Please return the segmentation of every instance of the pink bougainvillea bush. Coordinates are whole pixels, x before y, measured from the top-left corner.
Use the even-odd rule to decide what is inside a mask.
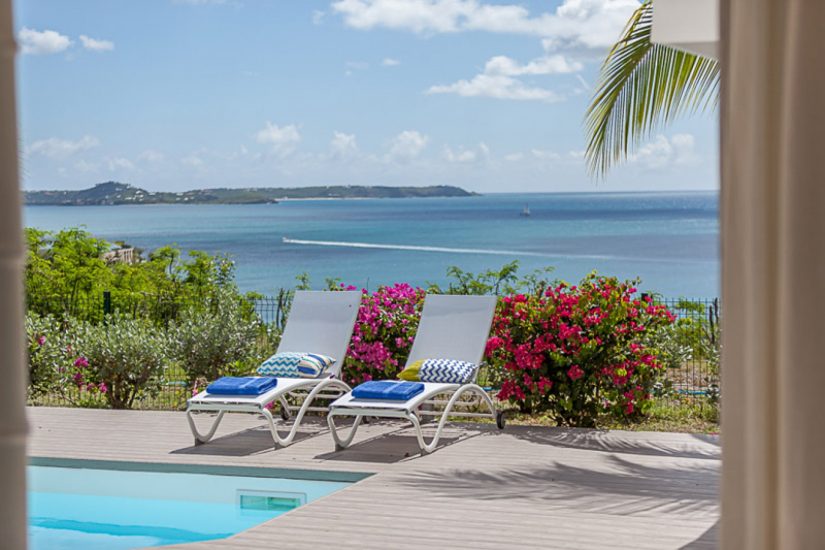
[[[663,306],[655,304],[650,297],[638,298],[633,283],[591,274],[576,287],[563,283],[549,287],[540,295],[518,295],[501,298],[495,317],[492,334],[488,342],[486,356],[492,368],[499,369],[502,380],[498,398],[516,404],[523,412],[540,412],[550,414],[560,425],[593,426],[601,415],[607,414],[615,418],[632,419],[643,414],[650,405],[652,387],[664,365],[663,358],[653,345],[658,330],[674,322],[674,316]]]
[[[413,287],[407,284],[397,284],[390,286],[382,286],[372,294],[364,291],[346,361],[343,370],[343,379],[351,385],[374,379],[393,379],[404,365],[414,339],[425,294],[423,289]],[[344,287],[352,291],[355,287]]]

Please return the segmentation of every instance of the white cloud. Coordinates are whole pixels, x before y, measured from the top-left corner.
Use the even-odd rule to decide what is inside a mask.
[[[390,143],[388,155],[390,159],[402,161],[408,161],[418,157],[428,144],[429,138],[425,135],[413,130],[405,130],[398,134]]]
[[[187,167],[194,168],[198,169],[203,167],[204,163],[201,157],[196,154],[192,154],[185,157],[181,158],[181,163]]]
[[[343,15],[346,24],[354,28],[365,30],[380,27],[395,29],[410,30],[414,32],[458,32],[458,19],[465,15],[467,9],[466,2],[462,0],[359,0],[341,0],[332,3],[333,10]]]
[[[99,140],[93,136],[86,135],[75,141],[57,138],[49,138],[33,142],[27,149],[28,153],[33,154],[40,154],[47,157],[57,159],[66,158],[79,152],[87,150],[97,146],[100,144]]]
[[[533,158],[540,160],[558,160],[562,157],[558,153],[550,150],[543,150],[534,148],[529,151]]]
[[[322,24],[323,20],[325,16],[326,15],[324,11],[315,9],[317,10],[313,10],[312,17],[312,22],[313,24],[318,25]]]
[[[165,156],[161,152],[154,150],[149,149],[144,151],[138,155],[138,161],[145,162],[151,164],[157,163],[163,161]]]
[[[535,147],[523,152],[514,152],[503,156],[503,160],[512,163],[518,162],[535,167],[545,167],[552,166],[557,167],[565,165],[576,165],[580,164],[584,156],[584,151],[570,151],[566,153],[562,153],[549,149],[544,149]]]
[[[275,152],[282,155],[290,154],[301,139],[300,133],[297,127],[293,124],[282,126],[275,125],[267,120],[266,126],[256,134],[256,139],[258,143],[270,145]]]
[[[698,157],[694,150],[695,142],[694,137],[690,134],[676,134],[669,138],[660,134],[642,146],[634,153],[628,156],[629,164],[637,164],[649,169],[660,169],[675,165],[686,165],[693,164],[698,161]]]
[[[21,45],[22,53],[27,54],[52,54],[64,51],[73,44],[69,37],[52,30],[37,31],[25,27],[18,32],[18,39]]]
[[[694,163],[698,160],[698,156],[695,151],[695,140],[693,135],[689,134],[676,134],[671,137],[671,144],[673,148],[675,156],[675,163],[681,165]]]
[[[498,33],[526,34],[549,39],[548,44],[600,48],[607,47],[615,41],[631,14],[639,5],[638,0],[565,0],[555,11],[532,15],[527,8],[516,4],[490,4],[474,0],[340,0],[332,3],[333,10],[343,16],[345,24],[353,28],[364,30],[386,28],[425,34],[471,31],[482,31]]]
[[[85,35],[80,35],[80,40],[82,44],[85,49],[98,52],[109,51],[114,50],[114,43],[111,41],[91,38]]]
[[[348,134],[336,131],[330,143],[330,147],[333,157],[338,158],[343,158],[350,157],[357,153],[357,146],[355,134]]]
[[[129,160],[123,157],[117,157],[113,158],[109,158],[106,160],[107,164],[109,170],[113,172],[124,170],[132,170],[135,168],[133,163]]]
[[[173,0],[173,3],[179,4],[198,5],[219,5],[228,3],[228,0]]]
[[[613,45],[624,28],[630,16],[639,6],[639,0],[565,0],[556,10],[555,32],[543,33],[544,36],[555,37],[556,40],[595,49],[607,48]],[[545,48],[551,45],[545,42]]]
[[[231,152],[225,156],[226,159],[233,161],[240,159],[246,159],[257,160],[261,158],[261,153],[255,153],[251,154],[245,145],[241,145],[239,149]]]
[[[476,155],[475,151],[469,150],[459,150],[455,152],[451,149],[445,146],[444,157],[448,162],[467,163],[474,162],[476,159]]]
[[[512,100],[533,100],[549,102],[561,101],[564,97],[551,90],[527,84],[514,77],[528,75],[543,75],[578,72],[583,68],[581,63],[569,60],[564,55],[554,54],[534,59],[524,65],[509,57],[501,55],[492,57],[486,62],[483,73],[477,75],[470,80],[460,80],[450,85],[436,85],[429,88],[426,93],[452,93],[467,97],[487,97]]]
[[[456,150],[454,150],[448,146],[445,146],[443,156],[446,161],[452,163],[471,163],[485,158],[489,156],[489,147],[483,142],[478,145],[478,148],[469,148],[460,147]]]
[[[384,58],[382,61],[382,65],[388,67],[396,66],[400,65],[400,61],[396,59],[392,58]]]
[[[362,61],[348,61],[345,65],[346,68],[345,72],[345,76],[349,77],[353,75],[357,71],[363,71],[369,69],[369,63]]]
[[[89,162],[85,160],[81,159],[74,165],[75,169],[80,172],[84,173],[88,173],[95,172],[99,169],[99,165],[97,163]]]
[[[534,59],[523,66],[515,60],[506,56],[496,56],[487,61],[484,72],[486,74],[511,76],[528,75],[540,75],[559,74],[577,72],[583,70],[583,65],[578,62],[568,60],[564,55],[556,54]]]
[[[465,97],[486,97],[498,99],[519,100],[532,100],[550,102],[562,101],[563,97],[551,90],[526,84],[510,76],[500,75],[480,74],[469,80],[460,80],[450,85],[434,85],[425,92],[431,94],[445,94],[450,93]]]

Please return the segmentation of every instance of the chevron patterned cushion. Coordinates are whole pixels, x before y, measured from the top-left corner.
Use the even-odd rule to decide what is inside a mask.
[[[448,359],[425,359],[421,365],[418,372],[418,379],[423,382],[451,383],[460,384],[465,384],[471,381],[478,367],[473,363],[464,361]]]
[[[292,378],[302,377],[298,369],[298,365],[303,359],[306,354],[298,352],[283,352],[277,353],[265,360],[257,369],[257,373],[262,376],[268,376]]]

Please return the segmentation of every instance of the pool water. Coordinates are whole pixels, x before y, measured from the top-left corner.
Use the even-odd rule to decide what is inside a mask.
[[[30,548],[37,550],[85,549],[92,550],[101,549],[114,550],[182,543],[224,538],[278,516],[301,505],[348,486],[347,482],[324,481],[227,475],[45,466],[29,466],[29,528]]]

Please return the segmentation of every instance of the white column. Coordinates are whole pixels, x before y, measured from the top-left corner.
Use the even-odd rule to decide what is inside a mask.
[[[27,427],[25,405],[26,374],[24,356],[22,274],[24,253],[21,231],[21,200],[19,188],[19,165],[15,89],[15,46],[12,19],[12,0],[0,0],[0,500],[0,546],[6,550],[26,549],[27,518],[26,509],[26,444]]]
[[[820,0],[726,0],[722,12],[722,108],[721,117],[723,298],[724,302],[722,375],[723,379],[722,422],[723,454],[722,506],[722,548],[756,550],[822,548],[825,543],[825,101],[825,3]]]

